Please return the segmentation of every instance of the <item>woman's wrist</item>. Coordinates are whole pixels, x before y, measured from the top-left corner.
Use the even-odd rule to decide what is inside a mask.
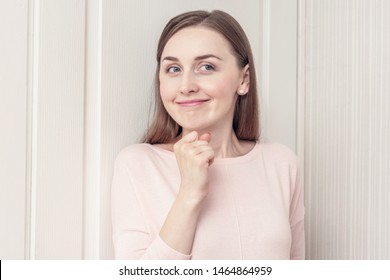
[[[190,208],[200,208],[202,204],[202,203],[207,195],[207,191],[195,191],[188,187],[181,186],[178,194],[176,200],[178,200],[182,202],[186,206]]]

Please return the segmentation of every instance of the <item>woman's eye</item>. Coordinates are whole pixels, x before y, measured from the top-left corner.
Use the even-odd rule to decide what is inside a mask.
[[[173,67],[169,67],[167,70],[168,73],[173,73],[180,72],[180,68],[176,66],[171,66]]]
[[[213,66],[209,64],[204,64],[206,65],[202,65],[200,69],[203,70],[207,71],[211,71],[215,70],[214,66]]]

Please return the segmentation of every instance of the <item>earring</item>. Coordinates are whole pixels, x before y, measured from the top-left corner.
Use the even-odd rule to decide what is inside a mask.
[[[245,93],[243,89],[240,89],[239,91],[239,95],[244,95],[244,93]]]

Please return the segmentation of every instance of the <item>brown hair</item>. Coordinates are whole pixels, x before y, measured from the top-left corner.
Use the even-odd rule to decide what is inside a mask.
[[[238,139],[256,141],[260,135],[258,105],[257,89],[256,84],[256,75],[253,57],[250,45],[244,31],[238,22],[230,15],[222,11],[215,10],[211,12],[203,11],[194,11],[181,14],[171,19],[164,28],[159,40],[157,50],[157,66],[155,76],[155,100],[154,117],[144,138],[143,142],[154,144],[169,143],[182,133],[182,129],[167,112],[162,102],[160,95],[160,87],[159,76],[161,55],[166,44],[171,37],[180,30],[192,26],[203,26],[218,32],[225,37],[231,45],[240,67],[243,68],[248,64],[250,69],[249,92],[244,95],[239,95],[237,99],[233,120],[233,129]]]

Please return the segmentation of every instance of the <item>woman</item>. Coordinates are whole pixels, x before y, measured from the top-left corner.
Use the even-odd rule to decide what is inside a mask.
[[[239,24],[229,15],[221,11],[195,11],[179,15],[168,22],[160,37],[157,52],[156,91],[156,111],[154,120],[148,130],[143,144],[132,145],[123,150],[117,157],[112,187],[112,206],[113,238],[116,258],[126,259],[304,259],[304,219],[303,192],[299,182],[297,161],[295,155],[283,145],[259,143],[258,104],[254,63],[248,39]]]

